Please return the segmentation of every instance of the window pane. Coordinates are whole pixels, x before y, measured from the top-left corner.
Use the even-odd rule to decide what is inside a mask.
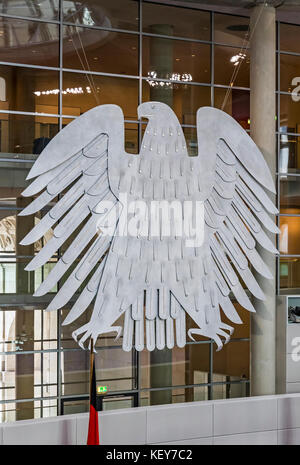
[[[300,138],[296,136],[288,135],[284,134],[280,134],[280,140],[279,163],[279,172],[284,173],[298,173],[300,169]]]
[[[154,391],[141,391],[141,406],[162,405],[196,401],[201,400],[208,400],[208,390],[207,386],[203,386],[199,387],[186,388],[182,388],[161,390],[157,390],[155,394]],[[153,400],[154,395],[156,396]]]
[[[181,81],[199,82],[210,83],[210,46],[192,42],[188,42],[154,37],[144,37],[143,42],[143,75],[148,76],[151,83],[151,77]]]
[[[250,341],[230,341],[229,343],[223,346],[222,350],[218,352],[214,350],[213,355],[213,381],[215,382],[224,381],[229,382],[234,380],[232,379],[245,380],[249,379],[250,363]]]
[[[65,72],[63,76],[63,85],[64,89],[71,88],[82,88],[82,93],[75,94],[71,93],[67,93],[63,94],[63,108],[67,108],[71,109],[74,116],[82,114],[89,109],[101,104],[118,104],[123,110],[125,119],[137,119],[138,93],[138,80],[132,79],[121,78],[71,73]]]
[[[288,254],[295,255],[300,254],[299,231],[300,233],[300,217],[294,217],[280,217],[280,228],[281,232],[279,240],[279,250],[281,254]],[[291,214],[295,211],[291,209],[286,209],[285,212]],[[300,212],[297,210],[298,214]]]
[[[283,292],[286,289],[294,289],[296,288],[300,289],[300,258],[285,258],[281,257],[279,266],[280,280],[280,287]]]
[[[250,129],[250,92],[245,90],[233,89],[223,89],[215,88],[214,93],[215,107],[221,109],[230,115],[245,129]]]
[[[33,112],[58,114],[58,97],[59,91],[58,76],[58,72],[40,69],[5,66],[0,66],[0,82],[1,86],[0,99],[0,110],[12,110]]]
[[[98,349],[95,357],[96,371],[96,377],[97,385],[105,385],[108,389],[108,393],[116,391],[129,390],[134,389],[134,374],[132,362],[132,353],[124,352],[121,347],[112,350],[104,348]],[[79,350],[61,353],[61,364],[63,384],[63,395],[71,395],[88,394],[89,390],[89,351],[85,351]]]
[[[183,349],[175,347],[171,350],[167,349],[163,351],[157,351],[150,352],[143,350],[140,355],[141,377],[141,388],[156,388],[170,386],[177,386],[207,383],[208,381],[210,343],[206,338],[205,342],[196,344],[189,344]],[[155,394],[152,394],[152,399],[154,403]]]
[[[63,0],[63,21],[90,26],[100,26],[108,28],[116,28],[132,30],[138,30],[138,2],[127,0],[103,0],[99,1],[89,0],[84,1],[84,4],[71,0]]]
[[[138,35],[126,34],[87,28],[82,28],[75,26],[64,26],[63,55],[64,67],[75,69],[83,69],[100,72],[133,75],[138,75]]]
[[[300,27],[295,25],[285,24],[280,23],[280,50],[292,52],[300,52]]]
[[[143,83],[143,101],[160,101],[171,106],[175,112],[181,124],[196,125],[196,113],[197,109],[203,106],[209,106],[211,101],[210,91],[210,87],[185,84],[179,84],[175,83],[170,86],[152,86],[149,82],[145,81]]]
[[[247,397],[250,395],[250,384],[246,382],[230,383],[230,381],[238,380],[238,377],[228,377],[228,383],[218,384],[214,384],[212,390],[213,393],[212,398],[213,400],[222,399],[234,398]]]
[[[0,28],[3,32],[0,36],[0,61],[16,62],[21,63],[49,66],[58,66],[59,48],[59,27],[55,24],[31,21],[0,17]]]
[[[300,132],[300,107],[299,102],[295,102],[290,95],[280,95],[280,132],[289,132],[294,133]]]
[[[58,119],[46,116],[35,116],[0,113],[0,150],[2,158],[28,159],[31,160],[35,158],[29,154],[39,154],[51,138],[52,139],[58,131]],[[30,169],[31,165],[25,165],[15,164],[14,167],[18,170]],[[11,171],[11,177],[10,181],[17,187],[17,182]],[[11,162],[5,162],[8,164],[3,167],[12,168]],[[2,181],[7,183],[8,179]],[[21,157],[16,154],[22,155]]]
[[[230,85],[249,88],[250,86],[250,55],[248,50],[246,50],[241,54],[240,49],[222,46],[215,46],[215,83],[230,86]]]
[[[160,5],[143,2],[143,30],[150,33],[157,34],[192,38],[200,40],[210,40],[210,13],[199,10],[195,10],[188,8],[173,7],[164,5]]]
[[[216,42],[221,43],[245,47],[245,46],[249,45],[248,37],[249,35],[249,18],[231,15],[215,14],[214,17],[214,24],[215,28],[214,33],[214,38]]]
[[[41,19],[49,19],[58,20],[59,14],[59,0],[41,0],[37,1],[25,2],[27,1],[3,1],[0,7],[0,13],[11,15],[21,16],[26,17],[35,17]]]
[[[296,92],[298,97],[299,91],[295,88],[298,87],[300,82],[300,57],[298,56],[289,55],[281,54],[280,57],[280,90],[288,92],[293,92],[295,89],[295,94]],[[292,79],[299,77],[296,83],[292,85]]]
[[[287,177],[280,177],[280,213],[287,213],[300,214],[300,176],[289,176]]]

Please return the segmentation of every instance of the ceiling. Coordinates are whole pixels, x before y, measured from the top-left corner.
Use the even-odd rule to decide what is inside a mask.
[[[264,0],[211,0],[213,1],[206,0],[151,0],[153,2],[171,4],[181,6],[188,6],[192,8],[199,8],[207,10],[239,15],[250,16],[252,7],[256,4],[264,3]],[[276,7],[277,16],[277,20],[294,24],[300,24],[300,0],[268,0],[267,3],[272,4]],[[143,0],[146,1],[151,1],[149,0]]]

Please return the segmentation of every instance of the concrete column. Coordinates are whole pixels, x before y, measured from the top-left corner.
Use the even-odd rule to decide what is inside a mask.
[[[173,70],[173,46],[172,41],[161,38],[151,37],[150,42],[150,63],[151,71],[156,71],[158,78],[169,78]],[[172,351],[166,348],[162,350],[156,349],[150,353],[150,387],[154,388],[172,386]],[[160,101],[172,107],[173,103],[173,89],[165,86],[159,86],[157,87],[151,87],[150,94],[151,101]],[[172,403],[172,390],[160,390],[150,392],[150,404],[155,405]],[[151,32],[156,34],[173,35],[173,27],[170,25],[159,24],[151,26]]]
[[[262,2],[257,1],[257,5],[252,10],[250,22],[250,90],[250,118],[251,136],[262,152],[275,180],[276,166],[275,100],[276,64],[276,38],[275,9],[272,1],[268,1],[268,5],[258,4]],[[273,274],[274,278],[268,281],[256,273],[256,277],[266,297],[264,302],[254,299],[254,306],[256,310],[256,314],[251,315],[251,395],[266,395],[275,393],[275,338],[276,326],[275,322],[276,310],[276,290],[275,286],[276,272],[276,259],[270,253],[259,247],[258,252]],[[268,236],[275,242],[274,234]]]

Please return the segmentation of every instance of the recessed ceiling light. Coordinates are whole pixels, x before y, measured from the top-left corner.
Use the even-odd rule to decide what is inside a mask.
[[[180,58],[176,58],[176,61],[180,61]]]
[[[193,54],[190,56],[194,57],[197,55]]]
[[[96,61],[100,58],[97,57],[92,58]]]

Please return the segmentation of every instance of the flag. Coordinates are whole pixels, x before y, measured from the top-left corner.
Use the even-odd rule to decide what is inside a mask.
[[[90,390],[90,402],[89,421],[88,436],[87,441],[87,445],[99,445],[99,438],[98,417],[98,413],[96,407],[96,380],[95,365],[94,354],[91,350],[91,367]]]

